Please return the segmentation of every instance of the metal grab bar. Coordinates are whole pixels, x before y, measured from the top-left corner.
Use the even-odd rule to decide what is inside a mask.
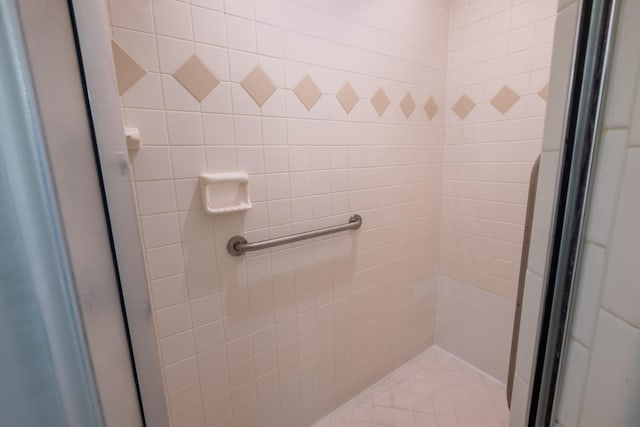
[[[235,236],[230,239],[227,245],[227,249],[230,254],[234,256],[240,256],[249,251],[255,251],[296,242],[348,230],[356,230],[360,228],[362,224],[362,216],[355,214],[350,217],[348,224],[341,225],[300,233],[288,236],[261,241],[253,243],[249,243],[243,236]]]

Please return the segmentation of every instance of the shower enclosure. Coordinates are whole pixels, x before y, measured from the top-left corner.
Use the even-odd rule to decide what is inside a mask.
[[[636,412],[618,392],[625,378],[633,388],[638,382],[630,364],[640,341],[629,291],[635,265],[619,251],[636,252],[634,234],[594,224],[630,223],[636,206],[629,182],[635,177],[638,134],[633,118],[639,61],[612,61],[610,87],[585,84],[583,89],[608,88],[603,148],[598,153],[593,206],[625,206],[607,211],[591,210],[580,275],[575,312],[567,311],[570,292],[551,298],[569,282],[553,282],[544,262],[549,236],[566,239],[561,230],[550,234],[553,206],[567,206],[564,189],[554,202],[557,166],[574,145],[563,143],[563,131],[586,129],[564,121],[576,107],[577,84],[571,68],[585,59],[607,62],[604,52],[584,56],[585,39],[603,48],[586,23],[617,2],[474,0],[333,1],[281,0],[75,0],[17,1],[0,4],[1,89],[0,205],[0,366],[4,367],[0,389],[0,425],[39,425],[191,427],[296,427],[346,425],[496,424],[520,427],[556,420],[566,427],[612,420],[607,408],[617,408],[617,426],[635,426]],[[623,0],[617,58],[634,58],[639,0]],[[222,182],[240,191],[230,206],[204,206],[200,198],[213,196],[200,186]],[[606,347],[616,348],[618,370],[608,379],[601,376],[609,358]],[[602,301],[594,306],[595,278],[601,276]],[[537,179],[530,187],[530,171],[541,150]],[[600,383],[617,399],[597,399]],[[506,383],[513,389],[510,415],[506,405]],[[558,312],[571,314],[557,330]],[[616,178],[618,191],[602,191]]]
[[[154,316],[167,418],[175,425],[310,425],[434,343],[506,383],[530,167],[540,151],[556,5],[555,1],[496,1],[485,7],[482,2],[317,2],[281,1],[185,2],[164,0],[137,3],[106,2],[106,14],[85,20],[86,5],[74,4],[90,99],[105,99],[101,86],[115,77],[120,98],[112,105],[93,103],[92,119],[100,129],[114,129],[115,119],[104,125],[104,112],[119,110],[127,127],[139,129],[140,143],[121,155],[129,158]],[[207,174],[246,173],[252,207],[245,212],[209,216],[201,205],[199,183]],[[363,220],[359,230],[233,256],[228,251],[229,240],[241,234],[248,242],[263,242],[339,225],[356,212]],[[95,53],[96,31],[111,43],[114,75],[105,75],[108,52]],[[122,205],[109,203],[115,217]]]

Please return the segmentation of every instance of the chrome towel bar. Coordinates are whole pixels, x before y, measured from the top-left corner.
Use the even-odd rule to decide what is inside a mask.
[[[350,217],[348,224],[341,225],[295,234],[288,236],[261,241],[253,243],[249,243],[243,236],[236,236],[231,238],[227,245],[227,249],[230,254],[234,256],[241,256],[246,252],[260,250],[322,236],[348,230],[356,230],[360,228],[362,224],[362,216],[355,214]]]

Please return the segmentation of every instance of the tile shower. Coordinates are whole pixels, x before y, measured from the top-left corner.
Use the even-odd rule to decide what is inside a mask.
[[[506,376],[529,171],[540,149],[556,4],[552,0],[507,1],[405,0],[401,1],[175,0],[108,0],[113,52],[125,124],[140,129],[141,148],[130,152],[166,394],[173,426],[290,426],[311,424],[435,343],[504,383]],[[246,214],[207,216],[202,211],[197,183],[201,173],[248,172],[253,206]],[[226,252],[227,239],[239,233],[253,241],[344,223],[353,212],[363,216],[363,229],[235,258]]]

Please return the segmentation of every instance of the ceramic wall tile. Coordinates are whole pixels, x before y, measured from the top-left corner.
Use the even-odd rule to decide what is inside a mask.
[[[631,425],[640,417],[639,406],[635,404],[640,383],[640,376],[636,367],[637,356],[640,351],[640,330],[601,309],[598,315],[598,324],[589,367],[581,410],[580,425],[593,426],[609,423],[616,425]]]
[[[462,347],[469,360],[502,379],[509,334],[509,303],[517,264],[528,169],[536,151],[535,122],[544,107],[541,97],[533,118],[516,103],[506,113],[513,122],[501,126],[494,115],[484,123],[489,100],[506,84],[524,98],[537,93],[546,82],[543,68],[537,69],[535,90],[521,91],[523,82],[551,37],[535,25],[553,18],[518,4],[515,25],[511,27],[510,3],[493,2],[486,22],[474,23],[466,10],[436,2],[367,3],[360,9],[336,1],[314,4],[276,0],[162,0],[132,4],[108,0],[115,40],[146,73],[122,94],[126,125],[141,128],[143,149],[133,159],[135,185],[157,323],[169,405],[174,426],[308,424],[435,341],[437,266],[442,258],[442,273],[468,290],[465,298],[448,300],[447,313],[453,313],[478,296],[480,316],[471,321],[487,325],[481,332],[487,340]],[[248,172],[254,206],[248,213],[210,217],[202,213],[197,178],[202,172]],[[226,240],[239,233],[254,241],[342,223],[357,211],[365,220],[362,230],[234,259],[225,250]],[[464,94],[476,104],[464,119],[451,116],[454,102]],[[496,78],[485,88],[481,77],[492,60]],[[446,87],[447,81],[469,83],[463,87]],[[142,32],[137,38],[123,30]]]
[[[482,327],[494,324],[496,312],[490,301],[503,301],[513,310],[517,286],[530,170],[542,147],[542,132],[546,102],[537,94],[549,81],[548,51],[543,48],[553,37],[556,10],[554,2],[545,2],[545,8],[533,1],[517,2],[499,0],[491,2],[453,2],[449,3],[448,60],[446,93],[441,102],[436,96],[423,104],[427,114],[437,120],[442,110],[444,116],[446,137],[442,153],[443,163],[441,247],[441,272],[443,280],[456,283],[467,291],[458,293],[445,292],[438,297],[438,331],[436,338],[446,349],[480,367],[502,381],[506,380],[509,356],[512,318],[504,317],[504,327],[487,332]],[[553,200],[553,188],[557,157],[549,156],[543,163],[544,194],[538,194],[537,203],[549,216]],[[534,224],[532,246],[547,243],[546,229]],[[532,262],[538,277],[542,274],[537,266],[545,254],[541,251]],[[478,292],[487,298],[476,299]],[[544,216],[538,215],[538,224]]]

